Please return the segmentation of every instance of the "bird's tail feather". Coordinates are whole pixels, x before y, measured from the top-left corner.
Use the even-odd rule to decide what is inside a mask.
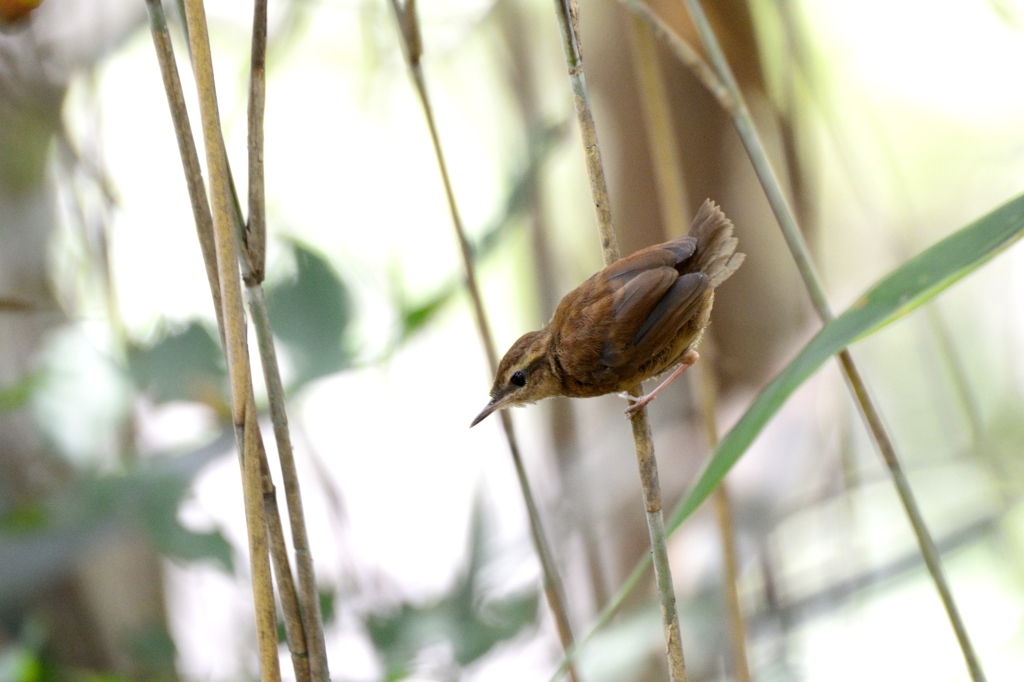
[[[693,269],[707,274],[711,288],[717,287],[735,272],[745,259],[745,254],[736,252],[738,241],[733,235],[734,226],[717,205],[708,198],[702,205],[692,223],[689,234],[697,240],[697,247]]]

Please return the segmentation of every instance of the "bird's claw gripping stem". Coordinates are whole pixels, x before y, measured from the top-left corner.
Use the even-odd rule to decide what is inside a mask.
[[[627,392],[622,392],[617,395],[626,399],[631,404],[624,412],[627,418],[632,418],[633,415],[652,401],[655,396],[697,361],[699,357],[698,353],[694,350],[690,350],[683,356],[681,365],[663,382],[649,393],[638,397],[632,395]]]

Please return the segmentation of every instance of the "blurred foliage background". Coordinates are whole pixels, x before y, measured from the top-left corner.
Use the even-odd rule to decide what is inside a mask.
[[[256,673],[239,474],[234,460],[224,364],[173,133],[141,1],[46,0],[32,13],[0,24],[0,679],[242,679]],[[491,383],[472,324],[444,196],[420,107],[412,95],[389,8],[379,0],[271,2],[265,152],[270,239],[267,302],[282,361],[336,680],[546,680],[560,654],[504,442],[493,419],[468,431]],[[899,263],[1020,192],[1024,179],[1024,91],[1014,86],[1024,65],[1024,5],[1008,0],[824,2],[716,0],[705,4],[790,195],[837,310]],[[756,680],[966,680],[963,663],[902,512],[836,368],[829,364],[793,395],[730,475],[751,669]],[[989,680],[1018,680],[1024,672],[1024,365],[1024,255],[1018,245],[906,319],[852,347],[903,455]],[[425,68],[459,203],[480,265],[486,304],[501,347],[547,320],[561,296],[601,266],[593,214],[552,7],[532,0],[420,2]],[[747,263],[720,291],[699,368],[718,379],[720,433],[817,330],[816,319],[731,123],[694,77],[662,45],[653,45],[682,163],[683,207],[659,200],[651,152],[667,142],[645,117],[640,63],[646,45],[621,3],[593,0],[579,9],[584,56],[623,254],[675,235],[705,196],[717,200],[735,223]],[[546,402],[514,414],[564,582],[574,629],[580,635],[649,546],[622,400],[605,398]],[[734,680],[724,615],[720,545],[712,513],[703,508],[669,541],[691,680]],[[663,643],[652,585],[647,583],[582,655],[581,677],[593,681],[664,679]],[[250,7],[218,0],[208,3],[220,106],[231,161],[243,169]],[[666,506],[674,506],[700,470],[709,450],[688,379],[659,397],[651,409]],[[681,2],[654,0],[649,5],[694,45],[699,43]],[[187,98],[195,96],[176,3],[167,5]]]

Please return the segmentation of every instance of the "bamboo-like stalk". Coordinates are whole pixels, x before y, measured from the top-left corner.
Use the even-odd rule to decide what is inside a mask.
[[[263,481],[263,497],[264,509],[267,520],[270,550],[274,573],[279,592],[287,641],[297,682],[310,682],[310,658],[307,646],[307,638],[288,556],[279,509],[276,500],[276,490],[269,473],[266,455],[260,440],[260,447]]]
[[[652,156],[664,231],[667,239],[685,234],[688,224],[687,196],[669,102],[657,53],[654,31],[649,24],[636,15],[632,15],[630,25],[631,46],[641,92],[649,151]],[[723,583],[732,642],[734,676],[738,682],[750,682],[750,677],[742,613],[740,609],[737,587],[737,566],[731,512],[724,483],[716,489],[714,496],[722,545],[724,570]],[[716,393],[707,353],[697,374],[701,420],[704,424],[711,449],[718,445],[715,414]]]
[[[251,275],[246,281],[262,282],[265,269],[266,220],[264,170],[264,124],[266,85],[267,11],[267,0],[255,0],[251,48],[249,93],[247,114],[248,188],[248,224],[245,233],[243,255]]]
[[[242,463],[246,518],[248,532],[261,680],[280,680],[280,672],[277,654],[276,617],[267,544],[267,530],[262,501],[262,483],[256,445],[258,429],[255,406],[250,396],[252,388],[246,344],[246,331],[233,228],[224,144],[220,126],[205,10],[201,0],[186,0],[185,7],[201,114],[204,143],[210,178],[215,249],[225,327],[225,348],[231,388],[232,412]]]
[[[667,43],[677,57],[715,98],[726,112],[730,113],[734,110],[735,104],[732,94],[715,72],[692,46],[684,40],[659,16],[646,4],[638,0],[618,0],[634,15],[645,22],[657,38]]]
[[[326,682],[330,679],[317,584],[309,543],[285,405],[285,395],[270,327],[265,296],[261,284],[247,287],[247,298],[257,338],[281,468],[299,583],[298,595],[309,654],[312,679],[318,682]]]
[[[159,1],[147,0],[154,40],[174,125],[191,202],[216,309],[218,326],[227,357],[231,383],[231,411],[240,453],[249,543],[261,678],[265,680],[281,680],[281,675],[276,648],[276,626],[267,542],[267,528],[264,514],[259,435],[246,347],[244,314],[241,307],[241,287],[238,281],[238,266],[234,264],[233,238],[225,211],[226,198],[224,164],[215,165],[211,158],[224,155],[218,115],[205,13],[201,3],[191,2],[186,8],[190,48],[199,56],[195,64],[214,199],[215,217],[207,203],[198,157],[188,121],[163,9]]]
[[[631,422],[649,532],[657,586],[661,608],[670,678],[674,682],[683,682],[687,679],[682,647],[680,630],[666,542],[660,486],[648,414],[645,408],[637,411],[631,416]],[[597,219],[599,235],[605,266],[619,259],[619,251],[613,225],[607,188],[597,135],[585,80],[577,25],[578,7],[575,0],[556,0],[555,5],[578,124],[580,129],[589,181]],[[643,393],[639,385],[630,393],[637,397]]]
[[[310,679],[310,666],[319,680],[327,680],[326,658],[319,604],[305,530],[286,421],[282,430],[288,447],[281,445],[283,398],[280,378],[277,374],[276,388],[268,387],[280,456],[292,465],[282,464],[287,496],[293,484],[296,492],[294,498],[299,513],[289,510],[305,609],[301,608],[294,587],[273,484],[270,477],[261,435],[256,432],[263,482],[263,504],[268,521],[269,544],[279,585],[289,647],[297,680],[303,682]],[[198,235],[213,297],[222,343],[225,336],[211,215],[165,18],[159,0],[147,0],[152,32],[181,156]],[[256,328],[266,371],[267,354],[263,349],[270,339],[268,323]],[[260,295],[261,305],[253,306],[250,294],[250,307],[254,309],[254,318],[267,321],[265,299]],[[249,267],[250,257],[240,260],[246,278],[251,280]],[[233,201],[235,220],[241,222],[240,210]],[[313,614],[304,624],[301,620],[302,614]],[[271,357],[271,364],[276,368],[276,358]]]
[[[679,150],[653,29],[638,16],[631,14],[629,24],[631,54],[641,94],[641,106],[646,130],[647,148],[652,160],[663,232],[670,239],[687,234],[690,214],[689,200],[679,155]]]
[[[146,0],[154,45],[177,139],[198,238],[209,283],[217,321],[223,344],[224,326],[219,277],[217,270],[212,217],[188,115],[165,16],[160,0]]]
[[[732,643],[733,663],[733,673],[737,682],[750,682],[751,678],[746,647],[745,626],[738,594],[738,568],[734,536],[731,506],[724,480],[714,491],[714,501],[722,542],[724,574],[723,581]],[[718,436],[715,415],[715,407],[717,400],[717,394],[714,375],[705,363],[700,368],[697,378],[699,386],[699,401],[701,414],[709,444],[712,452],[718,443]]]
[[[267,14],[266,0],[255,0],[254,7],[248,116],[248,222],[244,231],[244,246],[240,263],[256,334],[284,486],[299,582],[298,601],[304,639],[301,649],[309,654],[309,673],[315,682],[329,682],[330,678],[318,591],[285,406],[285,394],[276,355],[262,283],[265,272],[266,216],[263,153],[263,128],[266,82]],[[236,202],[235,219],[240,222],[241,216]],[[276,496],[272,496],[273,504],[276,509]]]
[[[422,50],[415,0],[406,0],[404,7],[396,0],[390,1],[398,26],[403,52],[416,93],[423,109],[443,184],[464,268],[476,326],[486,353],[492,374],[496,374],[498,362],[496,350],[477,282],[471,248],[467,239],[449,175],[420,61]],[[546,598],[553,615],[563,650],[572,650],[574,640],[565,604],[564,592],[554,559],[542,525],[539,511],[525,470],[511,418],[507,410],[501,410],[499,415],[527,510],[532,540],[541,565],[543,584]],[[579,678],[571,661],[566,668],[570,679],[574,682]]]
[[[770,204],[817,313],[826,324],[835,318],[793,213],[772,168],[736,81],[699,0],[684,0],[707,50],[716,73],[729,92],[734,107],[730,110],[736,128]],[[838,356],[849,386],[871,433],[881,456],[888,469],[917,539],[926,565],[942,601],[961,649],[972,680],[982,682],[985,676],[947,581],[938,551],[925,522],[884,423],[848,350],[844,349]]]
[[[586,476],[580,475],[580,459],[583,454],[577,446],[578,432],[577,418],[570,400],[555,400],[550,402],[548,427],[555,451],[563,494],[570,500],[573,521],[577,523],[584,549],[585,560],[596,606],[601,609],[608,600],[609,591],[604,572]],[[509,50],[508,67],[508,80],[526,131],[531,149],[535,144],[536,131],[547,128],[535,90],[536,72],[535,57],[532,53],[531,35],[525,8],[515,3],[503,2],[495,7],[501,15],[499,25]],[[557,270],[551,243],[550,225],[543,208],[544,191],[539,164],[534,164],[524,182],[529,200],[528,215],[532,238],[532,251],[543,320],[551,319],[560,299]]]

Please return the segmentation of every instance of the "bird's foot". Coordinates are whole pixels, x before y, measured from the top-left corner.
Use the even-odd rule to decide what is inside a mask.
[[[617,395],[629,401],[629,406],[624,412],[627,418],[631,418],[635,413],[646,406],[654,397],[653,393],[639,396],[634,396],[627,392],[622,392]]]
[[[626,399],[630,404],[628,408],[624,412],[627,418],[631,418],[640,410],[653,400],[656,395],[696,362],[699,358],[698,353],[694,350],[690,350],[683,357],[681,365],[663,382],[648,394],[640,396],[634,396],[625,391],[617,395]]]

